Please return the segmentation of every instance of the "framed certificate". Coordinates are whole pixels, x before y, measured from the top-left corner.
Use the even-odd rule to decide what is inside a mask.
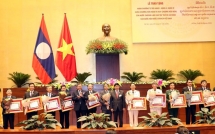
[[[193,91],[192,93],[191,102],[190,100],[190,105],[204,104],[203,96],[202,91]]]
[[[204,103],[204,107],[213,106],[215,105],[215,103],[214,92],[213,94],[209,96],[209,97],[205,99]]]
[[[132,99],[131,105],[131,109],[129,110],[147,110],[146,99],[145,97],[136,97]]]
[[[10,105],[9,112],[10,113],[22,113],[23,111],[22,99],[23,100],[22,98],[18,99],[12,99],[12,101]]]
[[[153,99],[151,103],[151,107],[160,107],[165,108],[166,106],[166,94],[156,94],[155,98]]]
[[[180,94],[177,99],[173,100],[174,101],[170,103],[170,107],[173,108],[178,108],[187,107],[186,100],[186,98],[184,94]],[[172,99],[172,97],[170,94],[169,98]]]
[[[73,101],[72,100],[72,96],[67,96],[69,97],[65,97],[64,100],[62,108],[62,111],[68,111],[73,109],[74,107]]]
[[[61,105],[60,101],[59,96],[54,97],[50,98],[46,105],[46,112],[51,112],[56,111],[61,109]]]
[[[28,107],[27,108],[26,114],[27,113],[35,111],[38,111],[43,109],[42,101],[40,96],[37,97],[29,98],[30,102]]]
[[[87,103],[87,108],[90,109],[95,107],[100,106],[99,97],[99,93],[98,92],[90,95],[96,96],[95,97],[95,100],[93,101],[87,101],[87,102],[86,105]],[[90,96],[89,94],[88,97]]]

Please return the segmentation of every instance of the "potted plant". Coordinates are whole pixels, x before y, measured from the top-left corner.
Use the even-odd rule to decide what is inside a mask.
[[[92,75],[90,72],[86,72],[82,73],[77,73],[77,76],[75,77],[76,81],[72,81],[72,82],[81,83],[87,83],[87,81],[85,81],[88,77]]]
[[[108,121],[110,120],[109,114],[99,113],[101,114],[93,113],[88,116],[83,116],[79,117],[78,122],[84,122],[81,127],[82,128],[97,129],[112,128],[116,128],[116,123],[112,121]]]
[[[146,116],[138,117],[144,120],[138,124],[138,127],[146,127],[144,126],[153,127],[169,126],[170,126],[174,125],[171,123],[174,121],[179,124],[182,124],[180,120],[181,119],[176,118],[172,118],[168,119],[167,116],[167,114],[169,113],[165,112],[160,115],[157,114],[157,112],[153,112],[151,113],[147,113],[151,116],[149,117]]]
[[[40,115],[36,115],[32,116],[32,118],[31,119],[22,121],[17,124],[17,126],[24,125],[20,128],[22,128],[26,130],[32,130],[37,129],[42,130],[46,128],[47,129],[55,129],[56,127],[57,126],[62,127],[60,123],[55,119],[54,120],[54,116],[51,115],[53,114],[41,113]]]
[[[29,83],[27,83],[30,79],[31,75],[22,73],[20,72],[12,72],[14,73],[9,73],[10,77],[7,78],[12,81],[13,81],[13,82],[16,86],[17,87],[19,88]]]
[[[187,80],[192,80],[192,81],[196,79],[196,78],[200,76],[204,76],[204,74],[202,74],[200,70],[193,70],[189,69],[187,70],[183,70],[179,71],[179,74],[178,75],[186,79]]]
[[[205,124],[203,123],[208,124],[215,124],[215,116],[214,118],[213,114],[215,110],[215,108],[210,111],[209,110],[208,108],[201,108],[201,111],[196,112],[195,116],[198,117],[199,117],[201,118],[194,123],[199,124]]]
[[[150,75],[151,75],[150,79],[161,79],[167,81],[175,79],[172,77],[174,75],[172,71],[173,70],[160,69],[156,69],[158,70],[153,70]]]
[[[142,78],[146,78],[147,77],[142,74],[144,73],[131,72],[133,73],[127,72],[123,72],[123,76],[120,77],[124,79],[125,79],[130,82],[132,83],[133,82],[140,82]]]

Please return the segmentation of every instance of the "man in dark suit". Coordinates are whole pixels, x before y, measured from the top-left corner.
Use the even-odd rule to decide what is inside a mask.
[[[31,98],[39,96],[39,93],[33,89],[35,89],[35,87],[34,83],[29,83],[29,89],[30,91],[25,92],[24,99]],[[29,119],[33,116],[38,114],[38,112],[36,111],[32,112],[25,114],[27,115],[27,119]]]
[[[87,115],[87,109],[88,111],[86,104],[86,99],[84,97],[84,93],[82,89],[82,84],[78,83],[76,88],[78,89],[72,93],[72,99],[74,103],[74,109],[76,113],[76,115],[77,121],[80,116],[84,116]],[[77,122],[77,128],[81,128],[81,122]]]
[[[54,97],[58,96],[52,92],[52,86],[48,86],[46,87],[47,93],[46,91],[45,95],[51,98]],[[54,112],[49,112],[50,115],[51,113],[54,117],[55,119],[56,112],[55,114],[55,110]]]
[[[101,90],[100,96],[100,100],[102,113],[109,114],[110,116],[110,120],[112,120],[112,113],[110,109],[110,101],[111,100],[107,101],[102,98],[102,96],[109,93],[110,95],[109,86],[106,82],[103,86],[104,90],[102,92]]]
[[[196,112],[196,105],[189,105],[191,106],[187,105],[186,109],[185,107],[186,111],[186,124],[190,124],[190,116],[191,114],[192,122],[191,121],[192,125],[196,120],[195,114]],[[193,91],[198,91],[192,86],[193,82],[192,80],[187,80],[187,86],[183,88],[183,93],[187,92],[188,91],[192,92]]]
[[[89,101],[88,95],[89,96],[91,94],[95,93],[97,92],[93,90],[93,83],[92,85],[91,83],[87,85],[88,90],[89,91],[85,92],[84,96],[87,101]],[[88,115],[90,115],[90,113],[96,113],[97,109],[97,107],[93,107],[95,108],[88,109],[87,114]]]
[[[70,125],[69,121],[69,117],[70,111],[68,110],[69,111],[65,111],[59,110],[60,116],[60,124],[62,125],[62,129],[68,129]],[[61,94],[66,94],[67,98],[68,96],[72,96],[71,95],[67,90],[65,85],[62,85],[61,87],[61,91],[59,92],[59,96],[61,96]],[[64,102],[61,100],[61,104],[62,106]],[[64,126],[64,122],[65,120],[65,124]]]
[[[120,88],[120,86],[117,82],[116,84],[115,82],[114,87],[115,90],[111,92],[110,105],[111,111],[113,112],[114,116],[114,122],[117,122],[117,118],[119,117],[119,127],[123,127],[123,111],[125,110],[126,106],[125,99],[125,95],[123,91],[118,89]]]
[[[201,87],[197,89],[199,90],[202,91],[208,90],[211,91],[211,89],[207,87],[207,81],[206,80],[202,80],[201,83]],[[200,104],[199,106],[199,110],[201,110],[201,108],[204,108],[204,104]],[[210,112],[210,107],[205,107],[209,109]]]
[[[7,113],[7,109],[8,110],[10,106],[6,106],[5,104],[8,100],[12,99],[16,99],[16,97],[14,96],[12,96],[12,91],[11,89],[7,89],[6,94],[8,95],[4,97],[3,98],[1,105],[1,106],[3,109],[2,113],[3,117],[3,127],[4,129],[8,129],[8,121],[10,125],[10,129],[14,129],[14,113]]]

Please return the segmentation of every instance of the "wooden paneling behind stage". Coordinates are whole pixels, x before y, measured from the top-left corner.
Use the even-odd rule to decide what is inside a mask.
[[[136,89],[140,91],[141,96],[146,96],[147,90],[151,88],[151,85],[149,84],[138,84],[137,86],[136,84]],[[23,98],[24,94],[24,93],[26,90],[26,88],[12,88],[13,94],[15,96],[18,98]],[[19,113],[15,115],[15,124],[19,123],[18,122],[26,119],[26,116],[23,114],[25,113]],[[70,125],[76,125],[76,116],[74,111],[72,110],[70,113]],[[181,108],[180,110],[179,108],[179,114],[178,118],[179,118],[183,121],[185,121],[185,108]],[[124,111],[123,120],[124,124],[128,124],[129,122],[128,114],[127,110]],[[98,91],[99,93],[102,89],[103,91],[103,85],[96,84],[95,86],[94,84],[94,90]],[[123,84],[121,88],[125,92],[130,89],[130,84]],[[40,88],[37,87],[35,90],[36,90],[41,94],[39,95],[43,95],[46,91],[44,87]],[[147,110],[141,111],[139,111],[139,116],[147,115],[148,112],[149,114],[149,108],[148,106]],[[186,86],[186,84],[177,84],[176,87],[176,89],[180,90],[180,92],[182,92],[182,88]],[[72,87],[70,90],[70,92],[72,92],[77,89],[74,88],[76,87]],[[56,115],[56,119],[59,120],[59,112],[57,112]],[[101,112],[100,107],[97,107],[97,113]],[[85,86],[83,86],[83,90],[87,91],[87,87]],[[5,95],[6,89],[5,87],[3,90],[3,94]],[[163,108],[163,112],[165,112],[168,110],[165,108]],[[167,89],[163,89],[164,94],[166,90]],[[42,110],[38,112],[41,113],[44,111]],[[54,92],[58,92],[54,89],[53,90]],[[200,84],[195,84],[198,86],[200,86]],[[199,111],[199,109],[197,106],[197,111]],[[210,86],[210,84],[207,85]]]

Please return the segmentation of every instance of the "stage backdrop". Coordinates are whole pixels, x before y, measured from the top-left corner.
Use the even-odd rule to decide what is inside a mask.
[[[214,34],[215,36],[215,31],[210,29],[215,29],[215,0],[182,0],[178,1],[168,0],[155,0],[151,1],[135,0],[131,0],[132,6],[132,29],[133,43],[148,42],[187,42],[210,41],[215,41]]]

